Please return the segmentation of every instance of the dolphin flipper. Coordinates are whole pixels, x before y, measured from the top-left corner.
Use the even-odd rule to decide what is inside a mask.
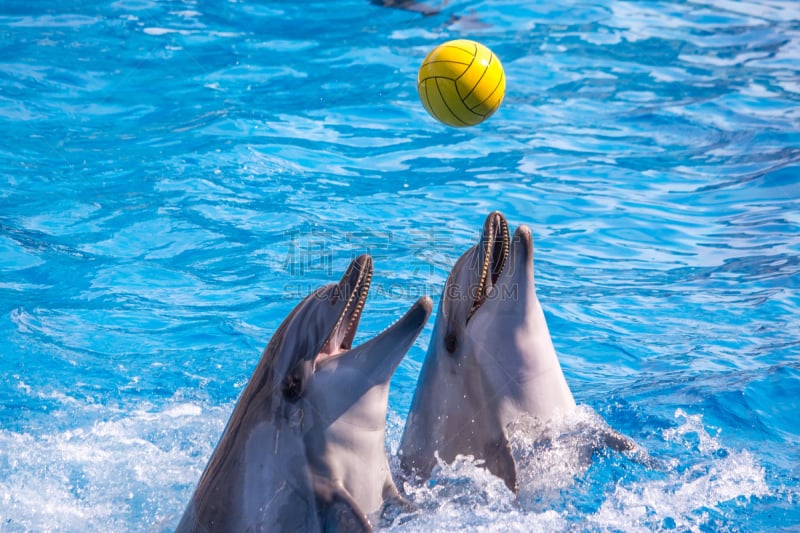
[[[343,500],[337,500],[320,510],[321,514],[322,530],[326,533],[364,533],[372,531],[372,527],[359,512]]]
[[[489,443],[484,449],[484,463],[486,467],[490,472],[504,481],[506,485],[514,494],[518,493],[517,471],[515,458],[514,460],[510,445],[508,439],[504,437],[503,439]]]
[[[389,483],[384,491],[384,504],[380,512],[380,520],[381,526],[394,523],[399,518],[404,515],[410,515],[418,511],[418,508],[399,493],[393,482]],[[400,523],[404,522],[401,518]]]
[[[359,507],[349,492],[340,484],[316,475],[313,483],[321,529],[324,533],[364,533],[373,531],[373,528],[366,515]]]
[[[631,451],[635,450],[638,446],[634,440],[609,427],[610,428],[603,428],[599,436],[600,437],[600,441],[603,445],[616,451],[623,452]]]
[[[607,447],[613,450],[623,453],[632,460],[652,470],[662,470],[666,468],[663,462],[651,456],[646,449],[637,443],[631,438],[610,428],[606,428],[600,435],[601,442]]]

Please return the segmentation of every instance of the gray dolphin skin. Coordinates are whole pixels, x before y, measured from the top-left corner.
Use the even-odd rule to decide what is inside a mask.
[[[391,477],[385,446],[385,423],[390,378],[430,316],[432,302],[426,296],[417,301],[406,314],[384,332],[355,348],[352,344],[369,289],[373,270],[371,257],[365,255],[353,260],[339,283],[320,288],[300,302],[276,330],[241,397],[201,477],[176,531],[180,532],[203,531],[349,532],[370,531],[386,505],[404,504]]]
[[[535,288],[531,231],[521,225],[510,239],[506,217],[494,211],[486,219],[480,241],[458,259],[446,283],[429,347],[422,369],[398,451],[402,468],[408,476],[427,479],[436,463],[435,453],[448,464],[458,455],[472,455],[491,472],[504,480],[510,491],[518,492],[517,473],[507,434],[507,426],[524,413],[545,421],[575,409],[576,405],[559,363]],[[602,436],[606,443],[620,449],[630,449],[632,443],[619,434]]]
[[[449,0],[444,0],[439,8],[433,7],[427,4],[419,2],[415,0],[370,0],[371,3],[379,6],[386,7],[395,8],[403,10],[416,12],[425,16],[429,16],[437,14],[441,12],[441,8],[445,6]]]

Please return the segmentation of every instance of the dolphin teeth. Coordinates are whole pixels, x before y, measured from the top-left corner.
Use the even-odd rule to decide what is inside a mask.
[[[354,287],[348,296],[344,307],[336,323],[330,332],[323,346],[326,346],[334,340],[337,334],[341,333],[341,340],[337,346],[330,346],[329,350],[338,350],[349,349],[357,327],[370,287],[372,276],[371,260],[364,270],[359,270],[357,279],[355,280]],[[342,332],[342,328],[347,318],[347,324]]]
[[[497,282],[507,262],[510,249],[510,234],[507,221],[500,213],[494,213],[487,218],[482,235],[480,243],[482,247],[478,253],[482,253],[482,260],[481,271],[476,290],[472,295],[473,299],[472,306],[467,321],[485,300],[491,287]]]
[[[349,348],[352,343],[352,338],[354,335],[368,295],[372,278],[372,272],[367,272],[367,276],[360,281],[360,286],[353,292],[353,297],[357,297],[356,302],[356,306],[353,310],[344,333],[341,348]],[[342,316],[344,317],[347,313],[347,307]]]
[[[420,302],[424,298],[420,298],[405,314],[397,318],[382,330],[378,334],[373,337],[373,339],[380,337],[385,334],[390,330],[394,328],[400,322],[407,318],[407,317],[415,307],[420,304]],[[427,321],[427,317],[425,320]]]
[[[510,235],[508,225],[505,219],[501,219],[500,230],[500,240],[494,240],[492,251],[493,266],[492,273],[492,284],[495,285],[506,264],[510,251]],[[499,250],[497,246],[499,243]]]

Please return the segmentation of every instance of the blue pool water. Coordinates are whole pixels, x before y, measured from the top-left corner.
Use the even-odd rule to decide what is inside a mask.
[[[424,293],[436,300],[453,261],[476,240],[484,216],[495,209],[533,229],[538,291],[569,383],[585,417],[599,416],[646,447],[663,468],[648,469],[616,453],[599,454],[590,465],[576,465],[568,445],[529,459],[517,502],[499,482],[467,460],[440,468],[436,485],[408,489],[421,512],[387,528],[394,531],[784,531],[800,529],[800,6],[791,0],[585,1],[453,0],[435,17],[380,7],[365,0],[240,2],[130,0],[11,2],[0,6],[0,531],[168,531],[174,527],[236,401],[274,328],[309,289],[338,278],[352,256],[369,251],[375,258],[376,276],[357,340],[379,333]],[[487,122],[471,129],[449,129],[428,118],[416,95],[416,70],[429,49],[444,40],[463,37],[482,41],[502,59],[508,80],[506,100]],[[431,321],[392,379],[387,444],[395,451],[431,331]]]

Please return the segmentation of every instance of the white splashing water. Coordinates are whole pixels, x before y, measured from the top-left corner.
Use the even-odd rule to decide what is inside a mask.
[[[436,467],[433,482],[418,487],[405,483],[406,495],[420,509],[414,514],[397,517],[385,530],[395,532],[428,532],[462,530],[489,532],[570,531],[575,529],[649,531],[669,524],[681,530],[700,530],[709,520],[704,512],[724,502],[768,494],[764,470],[748,451],[727,451],[718,436],[710,436],[699,416],[677,411],[678,426],[662,431],[665,443],[678,447],[680,457],[660,458],[666,466],[652,475],[641,475],[646,469],[639,464],[621,479],[597,480],[590,475],[598,457],[586,452],[598,430],[607,426],[592,409],[581,408],[571,417],[543,426],[524,420],[513,427],[512,447],[519,464],[520,495],[517,499],[502,482],[467,457]],[[46,432],[0,430],[0,531],[168,531],[175,526],[234,406],[210,405],[177,397],[163,405],[142,404],[133,410],[83,403],[65,397],[57,426],[67,428]],[[578,511],[564,496],[579,491],[588,491],[601,499],[593,512]],[[403,422],[393,413],[389,415],[388,444],[393,453],[397,447]],[[630,460],[617,454],[618,464]]]
[[[566,519],[557,512],[549,510],[537,513],[524,511],[518,506],[514,496],[507,488],[504,482],[479,466],[472,458],[459,456],[452,464],[439,463],[433,473],[434,479],[431,483],[416,487],[408,483],[404,484],[403,490],[408,498],[419,510],[412,515],[402,516],[384,529],[395,532],[419,532],[460,530],[525,532],[536,531],[563,531],[567,526]]]
[[[543,424],[533,419],[520,419],[510,429],[512,449],[518,464],[519,497],[515,498],[500,479],[491,475],[470,457],[460,457],[451,465],[439,464],[430,483],[419,487],[404,484],[408,497],[420,509],[414,516],[401,518],[386,530],[413,533],[461,530],[490,532],[533,531],[650,531],[664,529],[699,531],[710,521],[706,511],[732,500],[740,501],[769,494],[764,470],[746,450],[736,452],[728,450],[704,428],[701,415],[688,415],[680,409],[675,415],[680,425],[662,432],[665,440],[679,445],[690,459],[665,458],[651,457],[641,448],[620,456],[622,461],[630,461],[632,471],[648,470],[642,465],[648,465],[653,475],[635,474],[624,479],[578,484],[596,459],[601,435],[609,428],[600,416],[589,407],[581,406],[569,416]],[[603,496],[596,512],[582,514],[575,510],[570,491],[586,491]]]
[[[112,409],[107,406],[82,404],[64,396],[64,410],[50,414],[55,419],[74,415],[76,419],[89,420],[86,425],[53,432],[36,432],[0,430],[0,465],[8,465],[0,477],[0,531],[100,531],[165,530],[173,527],[182,513],[190,493],[215,445],[233,406],[208,406],[177,400],[161,407],[143,403],[134,410]]]
[[[711,436],[703,425],[701,415],[690,415],[678,408],[674,416],[682,422],[678,427],[664,430],[663,434],[666,441],[678,443],[687,449],[696,451],[691,464],[681,465],[674,459],[670,461],[671,467],[664,479],[633,482],[626,484],[619,481],[596,513],[587,519],[592,524],[608,530],[627,523],[626,531],[649,531],[662,526],[679,530],[699,531],[708,518],[705,509],[716,509],[719,504],[729,501],[769,495],[765,477],[765,471],[747,450],[735,451],[726,450],[717,437]]]

